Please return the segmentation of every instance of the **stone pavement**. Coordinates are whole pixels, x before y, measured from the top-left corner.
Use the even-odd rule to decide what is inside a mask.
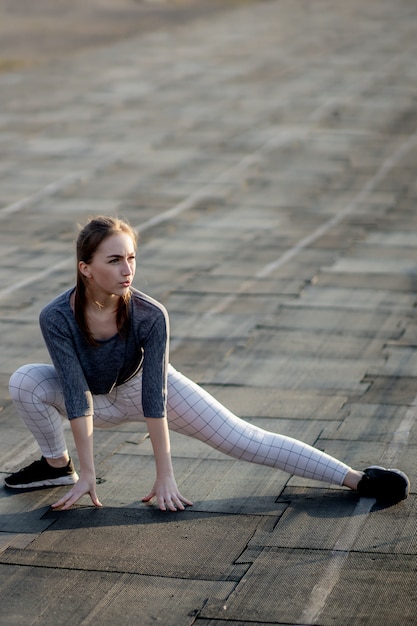
[[[230,459],[190,439],[172,436],[174,465],[180,489],[195,505],[182,513],[163,513],[140,502],[155,477],[151,447],[143,426],[127,426],[94,435],[100,495],[104,509],[93,509],[86,498],[70,512],[52,512],[49,507],[63,489],[14,494],[0,489],[0,624],[10,624],[231,625],[245,624],[396,625],[417,624],[416,499],[417,324],[415,319],[417,272],[417,63],[417,7],[413,0],[386,1],[274,0],[236,3],[183,22],[173,20],[118,41],[0,74],[0,407],[0,472],[4,475],[38,456],[36,445],[17,418],[7,391],[8,376],[21,363],[48,360],[36,322],[40,308],[74,281],[73,243],[77,223],[93,213],[120,214],[142,231],[136,286],[163,302],[170,311],[172,330],[171,361],[235,412],[257,425],[302,439],[361,469],[372,463],[401,467],[413,480],[409,499],[394,507],[382,508],[341,488],[291,477],[274,470]]]

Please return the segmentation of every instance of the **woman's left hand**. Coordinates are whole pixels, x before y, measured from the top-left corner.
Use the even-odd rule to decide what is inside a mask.
[[[142,502],[150,502],[155,496],[160,510],[164,511],[168,509],[172,511],[182,510],[186,509],[184,505],[188,506],[192,506],[193,503],[182,495],[179,491],[174,477],[169,477],[161,478],[157,478],[152,489],[146,497],[142,498]]]

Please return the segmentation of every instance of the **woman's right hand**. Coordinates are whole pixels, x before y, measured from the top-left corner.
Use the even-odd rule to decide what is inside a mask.
[[[60,508],[63,510],[67,510],[83,496],[89,494],[92,502],[96,507],[101,507],[102,505],[98,498],[96,491],[96,479],[94,474],[85,477],[81,474],[80,478],[68,492],[58,501],[51,505],[53,509]]]
[[[102,505],[97,496],[96,489],[96,478],[93,454],[93,415],[81,416],[70,420],[71,427],[79,459],[80,474],[80,478],[66,494],[62,498],[52,505],[53,509],[61,507],[62,510],[67,510],[83,496],[89,494],[92,502],[96,507],[101,507]]]

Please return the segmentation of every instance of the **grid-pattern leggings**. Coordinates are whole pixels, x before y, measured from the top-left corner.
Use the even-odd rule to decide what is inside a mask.
[[[310,446],[292,438],[263,430],[237,417],[203,389],[170,366],[168,372],[167,414],[169,428],[174,431],[200,440],[220,451],[235,458],[273,467],[295,475],[341,485],[350,468],[336,459]],[[63,394],[55,369],[49,364],[30,364],[19,368],[10,379],[10,394],[19,414],[37,441],[43,455],[48,458],[58,458],[67,451],[62,419],[66,414]],[[132,379],[116,388],[109,394],[93,396],[94,406],[94,428],[108,428],[130,421],[144,421],[141,399],[142,377],[140,373]]]

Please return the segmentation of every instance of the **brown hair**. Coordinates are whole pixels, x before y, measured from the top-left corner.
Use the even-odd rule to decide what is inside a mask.
[[[77,270],[76,290],[74,304],[74,310],[75,318],[79,326],[89,343],[94,346],[98,345],[91,333],[86,319],[85,312],[87,302],[86,289],[86,280],[79,268],[79,262],[90,263],[99,245],[107,238],[118,233],[126,233],[131,237],[136,250],[137,238],[136,231],[126,222],[114,217],[98,216],[89,220],[85,226],[81,229],[76,242]],[[128,292],[125,297],[121,298],[118,307],[116,320],[118,331],[121,335],[125,335],[127,331],[129,319],[129,312],[130,292]]]

